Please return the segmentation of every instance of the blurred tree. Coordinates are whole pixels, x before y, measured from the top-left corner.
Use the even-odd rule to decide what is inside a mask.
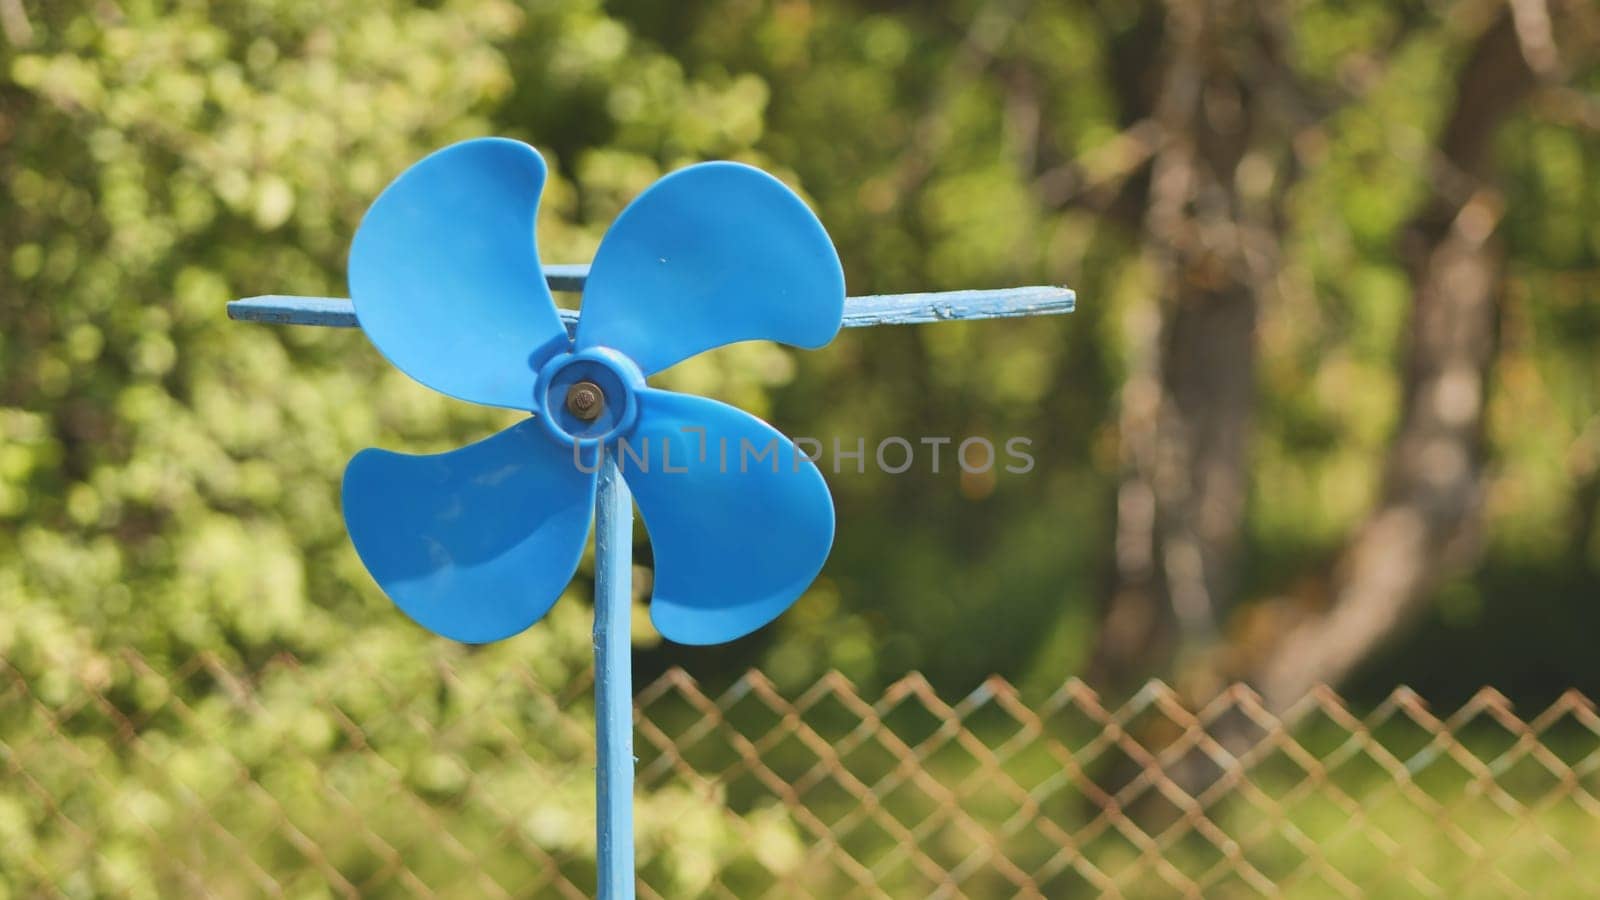
[[[1161,34],[1164,67],[1160,93],[1137,113],[1158,135],[1143,193],[1143,267],[1150,272],[1149,296],[1129,313],[1136,343],[1122,391],[1119,433],[1125,469],[1118,493],[1115,579],[1099,627],[1091,677],[1101,685],[1123,688],[1147,676],[1193,664],[1193,655],[1211,649],[1238,588],[1237,555],[1248,492],[1248,455],[1256,403],[1256,332],[1259,306],[1270,301],[1281,253],[1285,200],[1299,172],[1289,144],[1299,120],[1315,114],[1298,74],[1287,65],[1287,24],[1279,5],[1248,2],[1184,3],[1169,4]]]
[[[1369,58],[1374,67],[1402,68],[1405,47],[1437,44],[1462,60],[1439,85],[1449,92],[1435,148],[1414,178],[1422,183],[1412,219],[1393,228],[1412,283],[1413,310],[1402,348],[1400,420],[1385,456],[1383,487],[1365,522],[1355,527],[1338,564],[1305,580],[1292,597],[1266,604],[1241,603],[1236,557],[1250,478],[1246,455],[1258,390],[1254,371],[1260,310],[1283,303],[1284,247],[1299,225],[1285,216],[1300,173],[1310,166],[1349,109],[1384,90],[1378,69],[1353,80],[1359,92],[1317,84],[1315,66],[1290,67],[1285,47],[1298,38],[1275,4],[1169,3],[1166,15],[1165,84],[1151,116],[1167,137],[1152,159],[1145,244],[1158,289],[1134,323],[1137,349],[1122,394],[1121,436],[1128,473],[1119,492],[1115,579],[1098,634],[1094,673],[1101,685],[1126,691],[1143,676],[1175,673],[1200,695],[1243,677],[1280,710],[1318,682],[1339,683],[1418,615],[1441,580],[1478,560],[1485,457],[1484,421],[1498,300],[1507,290],[1498,224],[1507,200],[1495,183],[1493,138],[1541,82],[1549,89],[1593,68],[1595,16],[1581,3],[1462,4],[1443,24],[1378,13],[1398,49]],[[1558,52],[1555,33],[1566,35],[1569,48]]]
[[[1261,688],[1269,706],[1281,710],[1318,683],[1340,683],[1394,631],[1414,619],[1438,580],[1475,560],[1481,544],[1485,463],[1484,418],[1490,369],[1495,355],[1499,299],[1506,294],[1504,245],[1497,232],[1506,202],[1493,166],[1492,143],[1502,124],[1519,110],[1542,76],[1554,82],[1560,77],[1549,11],[1543,3],[1525,3],[1491,12],[1454,77],[1456,93],[1436,142],[1436,159],[1427,198],[1402,233],[1414,300],[1404,347],[1400,421],[1387,454],[1383,484],[1376,506],[1353,534],[1334,571],[1323,606],[1282,616],[1283,633],[1269,639],[1248,677]],[[1577,63],[1597,48],[1580,44],[1568,50]],[[1556,4],[1561,25],[1573,13]]]
[[[511,49],[548,67],[531,75],[578,110],[539,122],[552,135],[587,121],[581,100],[624,64],[651,75],[636,87],[662,135],[686,132],[679,154],[736,153],[761,107],[742,82],[702,84],[685,79],[669,59],[628,46],[627,30],[593,6],[525,9],[502,1],[338,4],[274,0],[213,4],[0,1],[0,540],[0,747],[29,786],[0,798],[0,895],[174,896],[206,890],[228,895],[389,882],[397,857],[428,884],[455,881],[461,861],[439,847],[445,833],[505,885],[525,883],[558,860],[576,884],[592,883],[592,717],[584,686],[591,648],[581,583],[548,623],[507,645],[480,651],[434,640],[403,619],[371,585],[342,536],[336,473],[361,446],[457,447],[509,422],[505,413],[453,403],[396,375],[354,332],[236,326],[222,314],[228,298],[267,292],[339,293],[347,241],[362,211],[389,178],[436,145],[498,129],[489,116],[518,90]],[[735,837],[714,799],[677,790],[641,793],[638,816],[641,867],[691,896],[725,865],[795,843],[790,823],[753,816],[759,838]],[[545,258],[583,258],[598,232],[578,222],[580,199],[601,214],[656,174],[655,162],[617,151],[588,164],[583,198],[557,167],[540,218]],[[553,702],[577,684],[575,701]]]

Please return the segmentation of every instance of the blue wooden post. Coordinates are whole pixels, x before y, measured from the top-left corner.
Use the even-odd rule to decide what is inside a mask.
[[[632,900],[635,894],[632,811],[634,774],[631,650],[632,548],[633,520],[632,497],[613,458],[607,453],[600,470],[596,497],[594,646],[596,679],[598,895],[601,900]]]

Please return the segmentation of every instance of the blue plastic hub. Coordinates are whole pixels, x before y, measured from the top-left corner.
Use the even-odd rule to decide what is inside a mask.
[[[538,373],[534,393],[534,411],[550,436],[565,446],[599,444],[626,433],[634,424],[638,411],[637,391],[645,387],[644,377],[638,366],[620,352],[604,347],[596,347],[574,353],[558,355],[547,362]],[[597,386],[603,397],[603,405],[595,418],[585,420],[568,408],[567,398],[572,388],[584,381]]]

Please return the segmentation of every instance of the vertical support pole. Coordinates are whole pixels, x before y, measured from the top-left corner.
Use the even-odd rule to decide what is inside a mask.
[[[596,498],[595,601],[594,637],[596,673],[598,897],[602,900],[633,900],[635,893],[633,826],[633,791],[634,777],[632,680],[631,675],[631,581],[633,516],[631,495],[611,454],[603,453]]]

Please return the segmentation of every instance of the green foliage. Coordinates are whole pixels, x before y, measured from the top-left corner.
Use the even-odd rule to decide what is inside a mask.
[[[505,414],[455,404],[406,381],[355,334],[236,326],[221,315],[226,299],[264,292],[338,293],[347,238],[369,200],[395,172],[436,145],[490,130],[517,82],[510,58],[548,60],[550,84],[612,82],[626,31],[597,11],[521,10],[506,2],[437,5],[266,3],[108,8],[66,3],[29,11],[31,39],[6,46],[3,68],[4,282],[0,344],[0,650],[8,692],[0,740],[38,790],[6,793],[0,827],[19,838],[0,851],[0,881],[27,895],[52,883],[73,895],[176,896],[195,878],[222,894],[260,890],[225,835],[270,834],[260,865],[326,880],[272,825],[288,820],[341,876],[357,883],[385,857],[342,824],[351,811],[400,826],[383,831],[425,881],[440,882],[458,861],[437,852],[437,829],[485,846],[489,864],[527,872],[525,853],[501,839],[507,827],[557,854],[592,858],[592,780],[592,712],[585,694],[558,710],[548,698],[583,680],[590,648],[582,582],[545,625],[504,646],[474,653],[430,639],[391,611],[348,550],[338,516],[337,475],[352,452],[372,444],[428,449],[463,444],[509,422]],[[639,113],[666,118],[638,132],[641,147],[709,114],[727,127],[681,145],[682,155],[728,152],[759,130],[760,85],[690,83],[665,56],[635,53],[650,94]],[[584,196],[559,169],[541,225],[546,258],[583,259],[603,222],[666,165],[624,143],[583,157]],[[744,852],[708,798],[669,791],[642,797],[638,817],[643,864],[691,895],[709,874]],[[787,372],[786,356],[760,347],[680,375],[750,395]],[[525,812],[504,822],[447,802],[466,787]],[[407,804],[412,791],[438,803],[432,821]],[[71,823],[110,842],[88,845]],[[377,754],[340,753],[353,740]],[[350,721],[384,725],[350,734]]]
[[[184,811],[240,802],[240,817],[256,815],[238,769],[283,798],[285,816],[307,828],[328,808],[328,779],[357,807],[407,821],[414,811],[384,805],[390,778],[447,798],[464,775],[430,752],[430,734],[446,729],[488,795],[549,791],[542,818],[517,824],[581,857],[589,847],[586,787],[562,775],[586,765],[588,702],[540,710],[529,685],[562,691],[586,666],[582,578],[548,624],[492,650],[470,653],[426,638],[390,609],[347,548],[338,513],[337,476],[352,453],[369,444],[421,451],[462,445],[511,420],[434,395],[384,364],[357,332],[234,325],[222,317],[226,299],[264,293],[341,294],[343,256],[360,213],[389,178],[432,147],[486,132],[524,138],[545,150],[553,168],[538,235],[545,260],[585,260],[620,207],[663,171],[708,157],[740,158],[775,170],[811,199],[840,247],[852,293],[1070,282],[1082,309],[1068,319],[847,332],[822,352],[799,354],[760,344],[729,348],[674,368],[665,383],[737,402],[793,433],[874,445],[885,436],[1030,436],[1038,466],[1028,475],[961,476],[948,450],[936,475],[923,454],[907,475],[831,473],[841,527],[825,577],[774,629],[726,649],[656,647],[640,628],[640,676],[680,663],[714,684],[756,663],[790,687],[837,667],[867,686],[916,667],[940,685],[966,687],[993,670],[1052,683],[1081,665],[1110,551],[1116,469],[1115,402],[1135,304],[1150,282],[1137,257],[1137,217],[1118,206],[1115,163],[1137,81],[1146,6],[1118,3],[587,2],[255,0],[103,3],[0,1],[0,659],[0,671],[62,717],[58,735],[9,700],[0,738],[13,753],[71,747],[38,775],[79,814],[115,816],[119,841],[89,861],[36,792],[0,797],[0,879],[29,894],[35,858],[72,875],[71,894],[174,892],[180,869],[229,855],[200,834],[182,866],[147,872],[129,862],[152,839],[193,832]],[[1404,4],[1311,2],[1295,7],[1293,66],[1347,105],[1298,151],[1308,171],[1290,197],[1280,294],[1264,313],[1247,594],[1280,592],[1330,556],[1369,502],[1397,402],[1396,358],[1409,304],[1401,228],[1426,192],[1431,142],[1464,41],[1450,20]],[[1482,577],[1444,591],[1423,647],[1487,641],[1496,660],[1541,659],[1544,633],[1581,622],[1600,566],[1596,271],[1600,271],[1598,139],[1564,122],[1528,115],[1501,142],[1512,280],[1489,422],[1497,473],[1488,502],[1491,556]],[[707,816],[714,797],[641,796],[641,859],[679,872],[687,896],[705,871],[750,851]],[[394,771],[344,771],[329,709],[398,708],[375,743]],[[376,857],[335,832],[307,833],[350,878]],[[1549,587],[1542,626],[1503,646],[1529,583]],[[146,755],[113,753],[105,735],[123,717],[137,724]],[[262,708],[241,707],[212,668],[255,682]],[[1581,648],[1558,670],[1561,686],[1600,676]],[[1414,653],[1443,691],[1464,688],[1437,658]],[[1504,663],[1547,692],[1546,668]],[[396,845],[424,843],[432,827],[418,820]],[[148,672],[188,672],[172,685]]]

